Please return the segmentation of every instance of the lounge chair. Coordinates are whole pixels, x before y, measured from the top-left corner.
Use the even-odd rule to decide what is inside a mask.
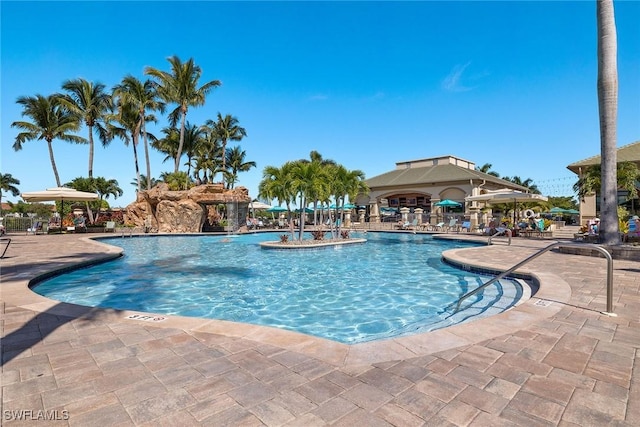
[[[443,231],[445,226],[445,222],[439,222],[441,223],[437,223],[434,227],[435,230],[439,231]]]
[[[485,225],[485,223],[481,223],[475,227],[474,230],[475,232],[480,231],[480,233],[484,233]]]
[[[456,218],[452,219],[451,219],[447,227],[447,231],[451,231],[452,230],[456,231],[459,230],[459,226],[457,224],[458,219]]]
[[[460,231],[465,230],[468,232],[472,231],[471,230],[471,225],[470,221],[464,221],[458,229],[458,232],[462,232]]]
[[[114,232],[115,234],[115,221],[107,221],[105,224],[105,232]]]
[[[32,227],[28,228],[27,229],[27,234],[31,234],[36,235],[40,232],[40,233],[44,233],[43,228],[43,222],[39,221],[37,221]]]

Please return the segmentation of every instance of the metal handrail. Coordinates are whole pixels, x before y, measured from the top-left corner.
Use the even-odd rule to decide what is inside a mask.
[[[578,248],[588,248],[596,250],[604,255],[607,260],[607,305],[606,312],[601,313],[612,316],[616,316],[613,312],[613,259],[610,253],[602,247],[594,244],[575,244],[560,242],[555,242],[550,245],[531,255],[504,272],[493,278],[479,287],[463,295],[458,301],[454,313],[458,312],[462,301],[469,297],[474,295],[490,285],[510,274],[523,265],[537,258],[543,254],[556,247]]]
[[[506,235],[508,238],[508,245],[511,245],[512,234],[511,230],[507,229],[505,229],[501,231],[498,231],[494,234],[489,236],[488,241],[488,245],[491,245],[493,237],[499,236],[502,235]]]

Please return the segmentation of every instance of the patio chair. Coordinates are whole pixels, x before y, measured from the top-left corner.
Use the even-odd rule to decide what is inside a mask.
[[[27,234],[31,234],[36,235],[40,232],[43,232],[43,224],[41,221],[37,221],[32,227],[28,228],[27,229]]]
[[[412,221],[413,222],[408,222],[408,221],[402,224],[399,228],[403,230],[415,230],[417,227],[418,223],[418,219],[417,218]]]

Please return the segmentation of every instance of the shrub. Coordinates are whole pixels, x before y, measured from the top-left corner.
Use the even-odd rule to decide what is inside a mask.
[[[314,240],[323,240],[325,235],[325,232],[321,230],[315,230],[311,232],[312,235]]]
[[[349,239],[349,230],[342,230],[341,233],[341,237],[344,239]]]
[[[280,234],[280,242],[283,243],[287,243],[289,238],[290,237],[286,234],[282,234],[281,236]]]

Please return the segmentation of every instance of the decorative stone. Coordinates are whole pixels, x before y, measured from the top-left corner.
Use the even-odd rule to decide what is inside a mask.
[[[125,222],[140,227],[146,227],[145,220],[149,215],[151,220],[150,231],[172,233],[183,233],[202,232],[204,222],[213,217],[212,209],[219,204],[233,205],[233,209],[228,210],[237,215],[238,226],[243,225],[248,211],[248,205],[251,200],[246,187],[238,187],[234,189],[226,190],[222,184],[210,184],[200,185],[184,191],[171,191],[166,183],[160,183],[150,190],[141,191],[138,195],[137,201],[126,207],[125,214]],[[237,212],[234,206],[237,205]]]

